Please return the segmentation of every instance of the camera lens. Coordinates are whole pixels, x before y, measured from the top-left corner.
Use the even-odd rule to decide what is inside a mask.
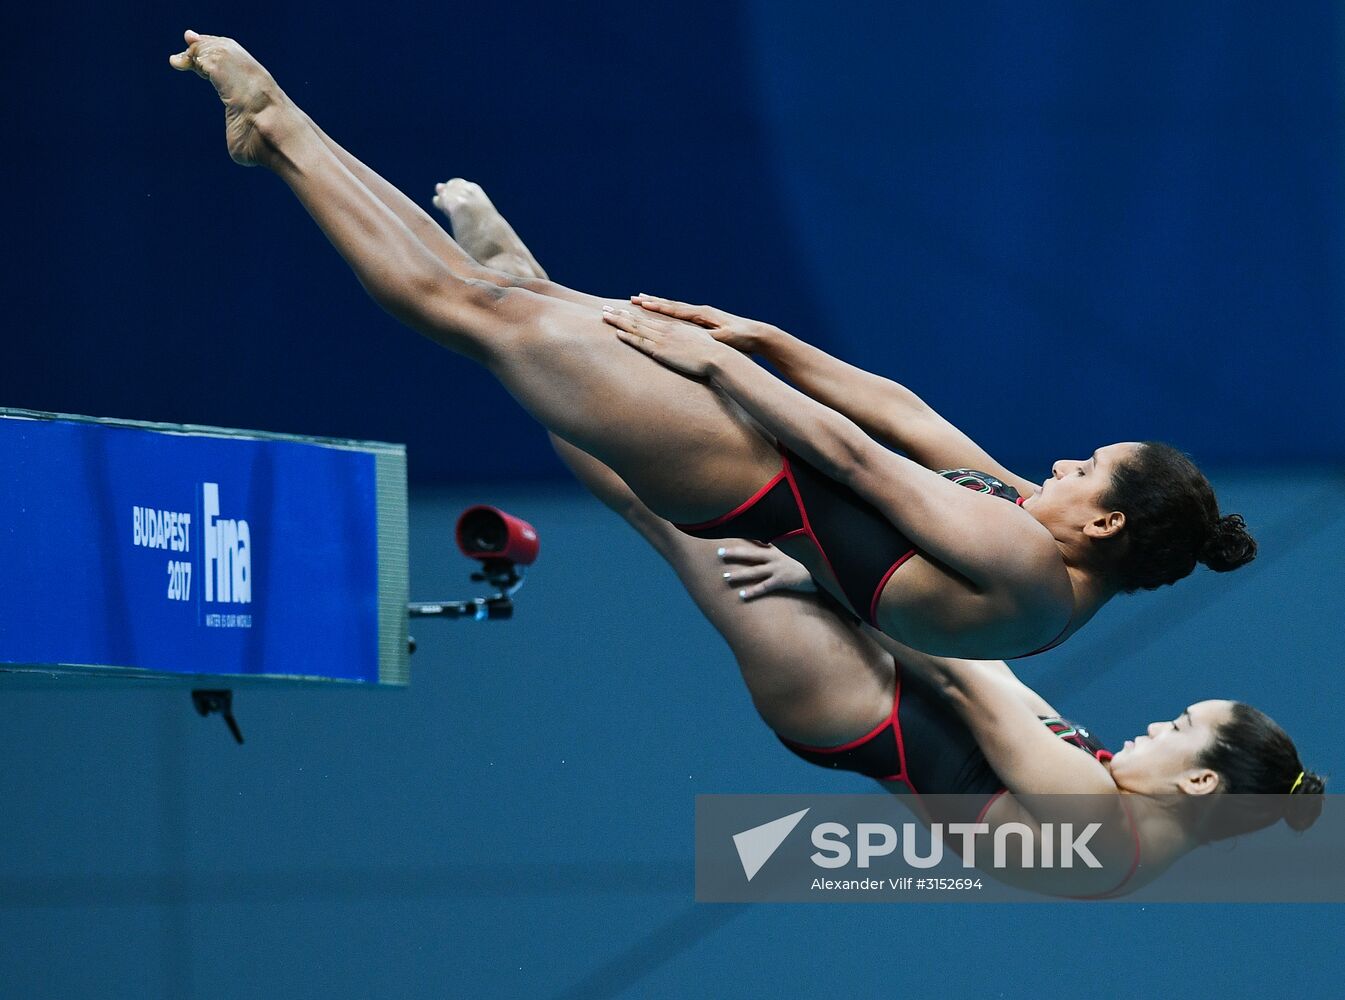
[[[508,533],[505,521],[491,509],[478,508],[464,515],[458,527],[461,546],[470,554],[489,554],[503,551],[507,543]]]

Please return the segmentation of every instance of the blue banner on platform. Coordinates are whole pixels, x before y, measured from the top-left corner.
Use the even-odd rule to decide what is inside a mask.
[[[166,431],[75,420],[0,419],[0,568],[7,585],[0,606],[0,664],[98,666],[173,675],[238,675],[300,677],[377,683],[379,679],[379,573],[376,456],[368,452],[307,442]]]

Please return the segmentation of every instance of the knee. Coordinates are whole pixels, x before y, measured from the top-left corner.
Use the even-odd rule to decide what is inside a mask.
[[[493,280],[491,276],[465,278],[462,283],[461,294],[471,307],[491,312],[497,312],[516,301],[518,297],[514,293],[516,289],[512,283],[503,283]]]
[[[517,294],[514,289],[503,288],[480,279],[464,278],[442,271],[403,280],[399,295],[385,297],[379,301],[396,317],[436,342],[483,363],[492,355],[500,339],[508,336],[512,323],[509,314],[515,305],[511,296]]]
[[[515,322],[521,316],[520,291],[512,287],[505,287],[483,278],[450,276],[440,274],[435,282],[419,289],[419,296],[435,303],[436,310],[443,316],[456,318],[459,324],[473,327],[497,318],[507,318],[507,314],[514,313]]]

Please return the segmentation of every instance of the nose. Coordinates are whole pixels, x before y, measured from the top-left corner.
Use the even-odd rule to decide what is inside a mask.
[[[1083,463],[1078,460],[1059,460],[1052,465],[1052,473],[1054,478],[1059,479],[1078,470]]]
[[[1161,729],[1161,723],[1155,722],[1149,725],[1146,731],[1150,738],[1154,738],[1157,731]]]

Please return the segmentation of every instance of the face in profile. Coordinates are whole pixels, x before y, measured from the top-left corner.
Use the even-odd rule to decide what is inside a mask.
[[[1114,471],[1135,455],[1141,446],[1133,441],[1102,446],[1086,458],[1062,459],[1053,463],[1051,476],[1045,480],[1040,491],[1027,499],[1022,505],[1041,521],[1084,527],[1085,533],[1109,533],[1123,528],[1124,515],[1114,519],[1113,512],[1103,509],[1102,498],[1110,490]]]
[[[1209,700],[1193,704],[1173,719],[1151,723],[1145,732],[1125,741],[1110,763],[1111,774],[1119,787],[1132,792],[1206,794],[1217,790],[1219,779],[1216,773],[1198,764],[1197,760],[1214,739],[1217,729],[1230,719],[1234,702],[1225,700]]]

